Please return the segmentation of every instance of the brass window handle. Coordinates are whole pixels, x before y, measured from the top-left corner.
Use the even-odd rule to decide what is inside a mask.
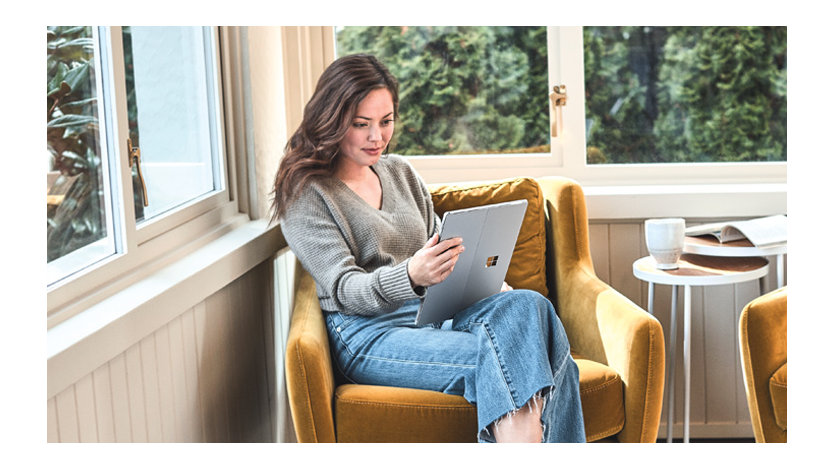
[[[140,152],[140,148],[132,146],[132,140],[129,136],[127,140],[128,150],[128,162],[131,168],[135,162],[137,169],[137,175],[142,186],[143,198],[143,202],[145,207],[149,206],[149,204],[145,182],[141,169]]]
[[[567,98],[566,87],[563,83],[562,85],[553,86],[553,91],[550,95],[551,101],[556,115],[551,127],[551,133],[552,137],[558,137],[562,122],[562,114],[561,116],[562,109],[566,104]]]

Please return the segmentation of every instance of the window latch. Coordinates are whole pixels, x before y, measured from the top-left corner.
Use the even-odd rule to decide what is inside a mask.
[[[142,187],[143,202],[145,207],[149,206],[149,204],[145,182],[141,169],[140,152],[140,148],[132,146],[132,140],[129,136],[127,140],[128,150],[128,162],[131,168],[135,162],[137,170],[137,175]]]
[[[555,112],[554,121],[551,127],[551,133],[552,137],[557,137],[561,133],[562,117],[562,109],[566,104],[567,98],[566,87],[564,84],[553,87],[553,92],[549,95]]]

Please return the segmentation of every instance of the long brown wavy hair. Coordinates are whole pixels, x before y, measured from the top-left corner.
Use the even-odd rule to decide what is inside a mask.
[[[278,220],[297,196],[299,190],[315,178],[333,174],[340,144],[349,129],[359,104],[373,89],[385,88],[389,90],[393,100],[395,121],[398,116],[398,82],[386,67],[372,55],[356,54],[339,58],[328,66],[319,79],[312,97],[305,107],[301,124],[289,140],[285,148],[284,155],[275,176],[272,193],[272,221]],[[387,147],[383,153],[389,153]]]

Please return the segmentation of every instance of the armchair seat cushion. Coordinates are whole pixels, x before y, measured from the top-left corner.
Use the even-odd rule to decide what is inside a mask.
[[[769,381],[770,395],[777,425],[783,430],[787,430],[787,363],[784,363],[771,377]]]
[[[477,416],[475,408],[460,396],[425,390],[368,385],[347,384],[338,387],[335,394],[334,415],[337,442],[423,442],[427,443],[446,442],[477,442]]]
[[[572,353],[579,370],[580,392],[587,441],[595,441],[618,433],[623,428],[625,421],[624,387],[621,377],[611,368],[603,364],[587,359],[576,353]]]
[[[335,395],[334,410],[337,442],[475,442],[477,438],[477,417],[475,408],[462,397],[433,391],[368,385],[347,384],[337,387]],[[625,417],[623,382],[618,374],[610,367],[573,354],[579,369],[580,389],[587,441],[594,441],[616,434],[623,428]]]

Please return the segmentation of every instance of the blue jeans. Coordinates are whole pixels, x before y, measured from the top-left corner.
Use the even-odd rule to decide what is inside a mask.
[[[372,317],[326,312],[326,321],[334,360],[345,377],[357,383],[433,390],[462,396],[477,407],[479,441],[494,442],[490,429],[492,423],[522,407],[537,394],[545,398],[542,420],[544,442],[585,442],[585,437],[578,382],[578,369],[570,354],[568,339],[552,305],[545,297],[533,291],[519,289],[493,295],[458,313],[450,322],[419,327],[414,324],[419,300],[408,302],[393,312]]]

